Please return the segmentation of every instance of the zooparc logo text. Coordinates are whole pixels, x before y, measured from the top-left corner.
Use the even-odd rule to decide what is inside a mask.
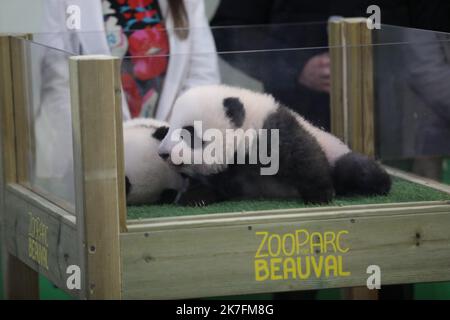
[[[311,232],[306,229],[301,229],[288,233],[280,234],[263,231],[256,232],[259,244],[255,256],[254,264],[255,276],[255,281],[280,280],[306,280],[312,277],[318,278],[343,277],[347,277],[352,274],[345,269],[344,256],[350,249],[344,245],[345,238],[348,234],[348,230],[316,232]]]

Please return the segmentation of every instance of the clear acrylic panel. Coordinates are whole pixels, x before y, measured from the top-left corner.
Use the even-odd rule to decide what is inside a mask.
[[[383,26],[381,30],[374,32],[375,42],[373,46],[374,60],[375,95],[377,146],[378,156],[383,159],[397,159],[423,157],[450,156],[450,35],[440,32],[406,28],[394,26]]]
[[[150,84],[145,76],[139,81],[154,87],[156,93],[151,99],[158,109],[155,113],[146,108],[133,112],[133,116],[143,117],[154,116],[163,120],[170,120],[171,113],[160,112],[161,103],[169,109],[178,95],[190,87],[218,82],[272,94],[279,102],[296,111],[319,127],[330,130],[330,84],[321,78],[320,85],[314,82],[314,77],[328,78],[326,74],[316,75],[318,66],[322,63],[329,66],[329,37],[327,23],[312,23],[308,24],[294,24],[222,27],[189,29],[191,44],[171,47],[177,30],[167,30],[171,42],[161,50],[153,50],[151,38],[144,30],[132,30],[133,34],[94,32],[51,33],[35,35],[35,41],[58,49],[54,50],[34,44],[35,50],[46,51],[48,64],[43,65],[52,70],[55,65],[53,55],[59,59],[67,59],[69,54],[103,54],[112,47],[111,54],[120,58],[125,100],[131,109],[142,102],[129,94],[136,85],[135,80],[126,76],[137,68],[149,75],[162,65],[167,67],[166,73],[176,73],[180,65],[187,65],[178,81],[168,81],[165,75]],[[450,151],[450,37],[445,33],[383,25],[380,30],[373,30],[370,48],[373,54],[374,101],[375,123],[375,151],[377,159],[386,160],[449,155]],[[55,129],[48,123],[44,127],[54,139],[67,141],[67,152],[55,142],[53,146],[41,146],[50,148],[52,152],[43,152],[42,158],[48,163],[54,155],[72,152],[71,139],[65,129],[70,128],[68,85],[66,81],[63,95],[53,96],[68,108],[57,108],[58,112],[67,112],[66,122]],[[33,88],[46,93],[61,82],[34,82]],[[210,37],[216,48],[197,45],[206,37]],[[124,41],[130,41],[134,51],[126,50],[119,44]],[[54,192],[61,192],[64,188],[57,187],[56,179],[46,189],[56,188]],[[48,106],[53,102],[41,99],[35,106]],[[61,195],[65,199],[73,201],[73,191]],[[97,43],[88,51],[80,50],[87,43]],[[40,179],[36,184],[42,187],[48,181]],[[44,120],[38,121],[51,121],[51,111]],[[312,63],[318,56],[322,58],[320,63]],[[72,174],[71,183],[64,186],[73,186],[73,170]],[[348,47],[334,47],[345,51]],[[55,69],[54,77],[61,76]]]
[[[178,28],[172,29],[162,28],[172,38],[179,33],[188,33],[192,38],[202,39],[213,36],[217,50],[200,46],[187,46],[177,49],[178,54],[186,53],[225,52],[235,51],[237,52],[259,50],[312,48],[327,46],[327,22],[316,22],[312,23],[298,23],[265,25],[231,26],[205,28],[201,27],[185,29]],[[75,54],[93,54],[98,53],[105,54],[105,52],[100,50],[104,44],[108,43],[112,48],[112,55],[120,57],[127,56],[126,51],[118,49],[124,41],[131,46],[151,40],[152,35],[147,29],[137,30],[125,30],[117,28],[113,31],[76,31],[48,32],[36,33],[33,38],[35,42],[46,45]],[[89,51],[82,51],[83,44],[89,44]],[[95,48],[100,49],[97,53]]]
[[[72,131],[68,64],[70,53],[31,41],[22,40],[27,62],[25,83],[28,104],[27,110],[29,142],[28,163],[28,177],[29,187],[34,191],[43,195],[72,212],[74,211],[75,200],[74,181]]]
[[[373,53],[374,75],[376,154],[379,159],[399,159],[450,154],[450,144],[446,142],[450,137],[450,96],[449,84],[450,80],[450,35],[439,32],[386,25],[382,25],[381,29],[373,30],[370,48]],[[303,71],[312,58],[329,55],[327,23],[216,27],[211,29],[218,52],[207,52],[201,48],[194,48],[192,56],[196,59],[205,61],[212,60],[217,56],[221,83],[272,93],[278,101],[300,113],[316,125],[330,131],[330,99],[329,92],[310,87],[301,80]],[[123,56],[123,69],[130,69],[139,60],[147,60],[148,64],[159,57],[177,60],[182,53],[171,53],[170,56],[159,54],[148,56]],[[188,31],[203,35],[209,31],[201,29],[192,29]],[[206,76],[199,85],[212,80]],[[165,82],[164,86],[171,86],[175,84]],[[173,92],[179,92],[180,88],[174,88]]]

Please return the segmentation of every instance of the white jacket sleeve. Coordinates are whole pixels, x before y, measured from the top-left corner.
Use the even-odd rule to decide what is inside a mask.
[[[182,89],[182,91],[198,85],[211,84],[215,84],[220,82],[220,75],[218,65],[218,58],[215,43],[205,13],[204,0],[186,0],[186,4],[191,6],[191,10],[188,10],[189,15],[190,41],[191,53],[189,61],[189,67],[187,77]]]

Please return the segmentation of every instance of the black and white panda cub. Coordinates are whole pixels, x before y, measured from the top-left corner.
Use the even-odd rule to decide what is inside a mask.
[[[183,177],[158,156],[158,146],[168,130],[168,124],[163,122],[152,119],[134,119],[124,122],[124,143],[126,184],[127,204],[132,205],[138,205],[154,203],[172,203],[183,186]]]
[[[326,203],[331,201],[334,195],[383,195],[389,192],[391,185],[390,176],[375,161],[363,155],[352,152],[344,143],[334,136],[312,125],[297,113],[279,104],[271,95],[263,94],[240,88],[221,85],[208,85],[190,89],[179,97],[175,103],[169,130],[158,148],[159,155],[180,172],[200,182],[214,193],[215,201],[247,199],[292,198],[301,198],[308,203]],[[218,130],[225,136],[229,129],[245,131],[251,129],[258,132],[262,129],[278,129],[280,143],[274,152],[278,152],[279,163],[277,173],[273,175],[261,175],[261,164],[236,164],[236,146],[243,142],[241,134],[231,145],[233,149],[229,152],[230,141],[207,138],[198,131],[200,120],[202,133],[209,129]],[[197,156],[201,158],[206,148],[224,149],[223,162],[211,163],[173,162],[175,148],[179,151],[181,145],[183,152],[190,152],[193,160]],[[183,129],[191,134],[191,138],[186,139],[179,129]],[[262,140],[259,134],[254,137],[259,148]],[[188,193],[187,198],[192,201],[192,195]],[[202,202],[201,197],[193,202]],[[245,151],[251,150],[245,146]]]

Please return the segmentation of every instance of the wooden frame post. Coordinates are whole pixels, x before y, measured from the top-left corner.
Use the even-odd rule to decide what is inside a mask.
[[[94,299],[121,299],[121,271],[119,233],[126,230],[126,214],[123,148],[120,71],[120,60],[109,56],[79,56],[70,58],[70,78],[73,132],[77,223],[79,231],[79,240],[80,256],[84,258],[82,277],[82,291],[86,292],[85,298]]]
[[[16,142],[16,159],[17,183],[24,185],[29,185],[29,153],[31,150],[31,144],[29,108],[29,90],[28,75],[30,74],[29,61],[29,49],[24,40],[29,40],[33,37],[30,35],[25,35],[20,38],[12,37],[10,42],[11,48],[11,57],[15,57],[11,61],[13,73],[12,75],[13,85],[14,115]]]
[[[345,48],[344,48],[346,60],[345,66],[346,70],[346,85],[348,121],[349,144],[354,151],[360,152],[364,153],[363,146],[363,131],[362,114],[363,110],[362,101],[362,65],[361,42],[361,29],[365,20],[363,21],[359,19],[347,19],[344,23],[344,40]]]
[[[360,23],[361,37],[361,44],[360,46],[362,59],[361,70],[361,78],[362,106],[363,140],[362,144],[363,148],[363,153],[371,157],[375,157],[375,111],[374,76],[373,47],[373,43],[372,30],[367,27],[367,19],[364,19],[364,23]]]
[[[331,131],[349,145],[354,151],[362,153],[372,157],[375,155],[374,130],[374,106],[372,32],[368,27],[366,18],[349,18],[329,21],[329,40],[331,64],[331,90],[330,101]],[[341,293],[345,299],[365,300],[378,298],[378,292],[364,287],[344,288]]]
[[[367,26],[367,18],[349,18],[329,22],[329,39],[332,75],[331,76],[332,88],[330,101],[331,129],[334,134],[350,145],[353,150],[370,156],[375,156],[374,113],[374,91],[373,64],[372,31]]]
[[[5,35],[0,36],[0,127],[1,131],[0,138],[0,209],[0,218],[2,242],[2,259],[5,290],[5,296],[9,299],[39,299],[39,292],[38,273],[10,253],[6,247],[6,231],[5,222],[6,218],[5,191],[6,185],[10,183],[16,183],[23,175],[23,171],[19,174],[16,161],[17,157],[17,152],[20,147],[17,143],[16,137],[15,106],[21,103],[23,108],[26,99],[24,89],[23,74],[25,63],[25,58],[23,44],[20,39]]]
[[[344,142],[348,144],[347,119],[347,113],[345,108],[348,104],[344,100],[346,97],[344,81],[345,58],[344,49],[344,40],[343,36],[344,28],[344,19],[334,19],[329,22],[328,27],[331,67],[331,82],[330,105],[330,113],[331,131]]]

